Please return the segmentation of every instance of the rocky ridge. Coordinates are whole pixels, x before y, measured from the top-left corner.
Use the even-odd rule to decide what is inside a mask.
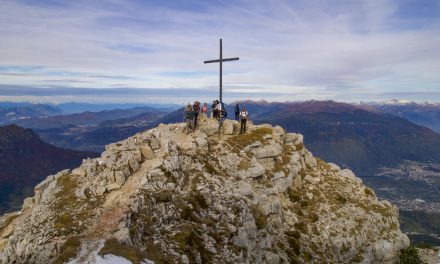
[[[409,245],[409,239],[399,230],[398,209],[387,201],[379,201],[372,190],[368,188],[350,170],[341,170],[336,164],[329,164],[315,157],[304,147],[302,134],[286,133],[281,127],[268,125],[250,126],[248,134],[237,134],[239,122],[226,120],[221,135],[217,134],[217,122],[202,116],[197,132],[186,135],[183,124],[160,125],[148,131],[139,133],[123,141],[108,145],[100,158],[84,160],[80,167],[71,171],[66,170],[50,176],[36,187],[34,197],[26,199],[20,212],[5,215],[0,218],[0,257],[4,263],[95,263],[97,255],[110,254],[123,257],[135,263],[149,260],[158,263],[350,263],[395,263],[400,251]]]

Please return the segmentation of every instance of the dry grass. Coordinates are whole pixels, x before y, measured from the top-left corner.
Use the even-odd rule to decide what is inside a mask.
[[[199,226],[195,224],[185,224],[179,229],[182,231],[174,235],[173,239],[178,245],[181,251],[185,253],[188,257],[191,263],[196,263],[196,254],[199,253],[203,263],[211,263],[213,255],[205,248],[204,242],[199,233],[200,233]]]
[[[264,229],[267,225],[268,221],[267,220],[266,214],[265,216],[262,211],[257,205],[253,205],[252,207],[251,205],[251,212],[254,218],[256,223],[257,229]]]
[[[226,140],[231,146],[233,149],[233,151],[237,153],[245,147],[257,141],[263,142],[264,141],[263,137],[268,134],[272,134],[273,130],[274,129],[263,127],[249,131],[251,132],[244,134],[239,134],[232,136]]]
[[[69,237],[61,248],[61,252],[58,257],[53,263],[54,264],[61,264],[65,263],[76,256],[80,246],[80,240],[76,237]]]
[[[172,201],[173,195],[173,193],[169,190],[163,190],[161,191],[155,195],[156,201],[162,203],[168,202]]]
[[[245,159],[242,159],[239,164],[237,169],[240,171],[242,170],[246,170],[250,168],[251,167],[250,162]]]
[[[0,234],[1,234],[4,228],[5,228],[13,222],[19,215],[20,214],[14,214],[9,216],[8,216],[4,222],[0,225]]]
[[[139,249],[126,245],[121,244],[115,239],[111,239],[106,241],[103,248],[99,251],[99,255],[102,256],[109,254],[122,257],[126,259],[131,261],[134,264],[140,264],[146,257]]]

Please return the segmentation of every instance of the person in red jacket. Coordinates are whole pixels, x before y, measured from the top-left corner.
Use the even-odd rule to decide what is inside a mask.
[[[208,105],[207,103],[204,103],[202,109],[202,114],[203,114],[207,115]]]

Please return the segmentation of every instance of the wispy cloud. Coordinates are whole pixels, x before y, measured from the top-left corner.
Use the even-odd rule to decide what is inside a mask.
[[[281,0],[268,1],[231,0],[205,1],[133,1],[129,0],[79,1],[5,1],[0,2],[0,69],[1,83],[5,85],[26,86],[36,88],[58,86],[86,89],[121,87],[141,88],[147,91],[175,88],[174,93],[165,93],[159,96],[165,100],[183,100],[179,92],[189,88],[196,92],[184,96],[215,96],[218,79],[218,64],[204,65],[202,61],[218,57],[218,37],[224,38],[224,56],[239,56],[241,61],[224,64],[224,82],[226,97],[237,96],[258,99],[263,95],[267,99],[328,99],[365,100],[400,94],[408,99],[440,100],[437,92],[440,81],[440,3],[434,0],[382,0],[291,1]],[[134,100],[129,96],[119,94],[114,100]]]

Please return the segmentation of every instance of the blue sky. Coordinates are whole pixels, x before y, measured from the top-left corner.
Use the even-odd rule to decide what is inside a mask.
[[[440,0],[342,0],[292,1],[282,0],[260,1],[256,0],[180,1],[141,1],[119,0],[97,1],[40,1],[0,0],[0,100],[61,102],[68,101],[111,102],[168,102],[180,103],[196,99],[209,100],[216,96],[218,85],[218,64],[203,64],[204,60],[218,58],[218,38],[223,37],[224,57],[240,56],[240,60],[224,63],[224,101],[244,99],[264,99],[270,101],[292,101],[314,99],[331,99],[341,101],[375,101],[393,98],[421,101],[440,101]]]

